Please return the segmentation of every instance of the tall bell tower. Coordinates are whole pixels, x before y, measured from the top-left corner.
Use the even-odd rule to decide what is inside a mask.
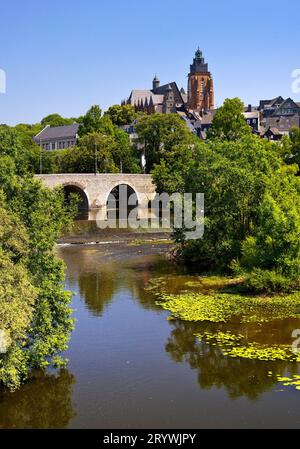
[[[208,69],[208,65],[205,61],[203,57],[202,53],[199,48],[196,52],[194,57],[193,62],[190,66],[190,72],[188,76],[188,109],[195,110],[201,113],[214,109],[214,89],[212,76]]]

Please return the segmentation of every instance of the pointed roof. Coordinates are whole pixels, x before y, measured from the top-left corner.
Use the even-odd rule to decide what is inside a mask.
[[[194,56],[193,62],[190,66],[190,72],[191,74],[200,73],[207,73],[208,71],[208,64],[206,63],[204,58],[202,52],[199,47],[198,48],[195,53],[195,58]]]

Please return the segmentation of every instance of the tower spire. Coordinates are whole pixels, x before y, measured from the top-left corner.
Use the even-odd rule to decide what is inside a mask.
[[[152,83],[152,90],[154,91],[159,88],[160,84],[160,81],[156,73]]]
[[[193,62],[190,66],[190,72],[188,76],[188,108],[196,111],[201,112],[214,109],[214,93],[212,76],[208,69],[208,65],[205,61],[202,52],[198,46],[198,48],[195,53],[195,58],[194,56]]]

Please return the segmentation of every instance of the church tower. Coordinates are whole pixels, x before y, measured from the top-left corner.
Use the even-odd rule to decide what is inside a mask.
[[[188,109],[195,110],[202,113],[214,109],[214,91],[212,75],[208,70],[208,65],[205,61],[199,47],[195,54],[195,59],[194,57],[193,63],[190,67],[190,72],[188,76]]]

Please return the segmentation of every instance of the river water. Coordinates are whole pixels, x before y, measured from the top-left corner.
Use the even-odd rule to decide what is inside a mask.
[[[33,380],[14,393],[2,392],[0,396],[0,427],[5,428],[187,428],[300,427],[300,392],[292,388],[283,388],[268,376],[269,369],[282,373],[296,370],[284,362],[266,362],[254,360],[234,359],[224,356],[218,348],[196,340],[194,335],[200,325],[176,320],[168,320],[169,313],[155,303],[156,297],[147,288],[152,279],[164,277],[170,279],[170,289],[180,289],[181,279],[193,278],[194,274],[171,264],[165,256],[166,245],[140,245],[111,244],[107,245],[81,245],[61,246],[57,253],[66,263],[66,288],[74,292],[72,303],[76,324],[66,356],[70,361],[67,369],[60,372],[35,373]],[[291,328],[300,327],[300,322],[270,324],[269,334],[285,339]]]

